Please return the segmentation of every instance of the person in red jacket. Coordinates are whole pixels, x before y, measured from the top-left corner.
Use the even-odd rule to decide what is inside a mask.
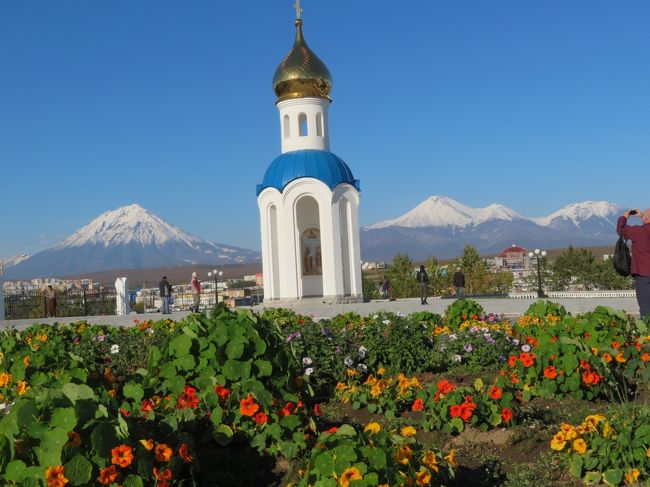
[[[644,211],[638,210],[628,210],[618,219],[617,228],[617,233],[624,238],[632,241],[632,267],[631,272],[635,282],[637,299],[640,309],[640,313],[641,317],[650,316],[650,207]],[[630,216],[637,216],[641,218],[643,225],[628,226],[627,221]]]

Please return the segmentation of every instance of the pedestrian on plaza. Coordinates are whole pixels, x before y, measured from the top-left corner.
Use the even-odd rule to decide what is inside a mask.
[[[48,318],[56,317],[56,311],[57,303],[55,290],[53,289],[52,285],[48,285],[45,292],[46,304],[46,313]]]
[[[626,211],[618,220],[617,227],[617,233],[624,238],[632,241],[632,259],[631,274],[634,278],[635,282],[637,300],[639,305],[641,317],[650,316],[650,207],[644,211],[638,209]],[[642,225],[627,226],[627,221],[630,216],[637,216],[641,218]]]
[[[170,308],[170,304],[172,293],[172,287],[168,281],[166,276],[163,276],[161,281],[159,283],[159,288],[161,300],[161,314],[171,314]]]
[[[453,284],[456,290],[456,299],[463,299],[464,295],[465,280],[465,276],[460,267],[457,267],[455,273],[453,277]]]
[[[200,303],[200,296],[201,290],[197,272],[193,272],[192,277],[191,289],[193,301],[193,304],[190,310],[198,314]]]
[[[387,277],[385,276],[384,275],[381,284],[381,288],[382,294],[384,299],[389,299],[390,293],[390,283]]]
[[[420,296],[422,305],[428,304],[427,299],[428,292],[429,278],[424,265],[421,265],[416,277],[420,287]]]

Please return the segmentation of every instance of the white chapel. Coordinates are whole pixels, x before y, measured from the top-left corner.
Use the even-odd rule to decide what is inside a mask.
[[[260,212],[265,301],[279,300],[288,302],[309,298],[321,298],[330,303],[362,300],[362,287],[358,213],[360,185],[345,162],[329,150],[328,113],[332,80],[329,70],[307,45],[303,37],[301,11],[297,2],[296,32],[294,45],[277,69],[272,82],[280,117],[281,153],[270,165],[257,189],[258,204]]]

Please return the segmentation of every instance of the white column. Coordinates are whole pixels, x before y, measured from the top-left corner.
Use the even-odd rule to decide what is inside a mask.
[[[4,300],[3,287],[4,281],[0,275],[0,320],[4,320]]]
[[[319,211],[321,226],[321,242],[323,274],[323,297],[341,298],[344,294],[343,278],[342,273],[342,261],[340,239],[340,217],[338,204],[332,204],[331,197],[327,202],[323,198],[319,198]]]
[[[128,295],[128,283],[126,277],[116,278],[115,284],[116,292],[116,315],[126,315],[130,313],[130,309]]]
[[[360,253],[360,242],[359,213],[357,201],[351,200],[349,206],[350,210],[349,221],[349,229],[350,249],[351,253],[350,258],[350,280],[351,296],[362,296],[363,292],[362,283],[361,262]]]
[[[282,200],[282,205],[278,209],[278,250],[280,277],[281,299],[296,300],[299,296],[298,280],[301,275],[298,263],[299,245],[299,239],[292,200],[288,201]]]
[[[265,203],[259,203],[260,215],[261,245],[264,283],[264,300],[267,301],[275,298],[272,291],[272,278],[271,271],[273,266],[270,260],[272,256],[269,239],[269,227],[267,207]]]

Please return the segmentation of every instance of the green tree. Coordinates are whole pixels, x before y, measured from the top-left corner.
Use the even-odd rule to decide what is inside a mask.
[[[435,257],[430,256],[425,265],[427,272],[429,276],[431,292],[432,296],[445,296],[449,295],[452,284],[453,275],[448,270],[447,266],[442,266]]]
[[[465,275],[466,287],[467,294],[478,294],[486,292],[490,287],[490,276],[487,263],[480,256],[477,249],[470,245],[465,245],[463,253],[459,260],[459,264]]]
[[[487,291],[491,294],[506,294],[510,292],[512,288],[513,280],[513,274],[510,272],[498,272],[490,274],[490,289]]]
[[[570,245],[556,260],[552,266],[551,287],[555,290],[566,290],[572,287],[582,287],[587,290],[595,288],[595,258],[591,252],[583,248],[574,248]]]
[[[414,265],[408,255],[404,254],[398,253],[393,259],[390,267],[388,271],[388,277],[392,291],[393,298],[403,298],[419,296],[419,291],[414,272]]]
[[[612,259],[594,261],[594,270],[593,274],[595,287],[599,289],[616,290],[625,290],[634,288],[634,282],[632,277],[624,277],[618,274],[615,270]]]

